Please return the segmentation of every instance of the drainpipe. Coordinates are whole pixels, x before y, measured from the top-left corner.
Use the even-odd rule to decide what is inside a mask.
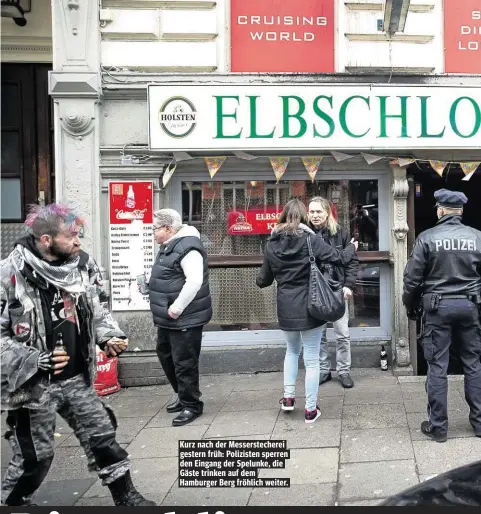
[[[414,246],[416,237],[415,224],[415,181],[412,173],[408,178],[408,182],[409,188],[407,200],[407,222],[409,228],[407,234],[407,246],[408,254],[409,256]],[[414,375],[418,375],[417,346],[417,325],[416,321],[409,320],[409,324],[408,329],[411,363]]]

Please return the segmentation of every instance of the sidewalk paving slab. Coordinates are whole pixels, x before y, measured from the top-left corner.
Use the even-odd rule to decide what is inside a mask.
[[[245,506],[251,497],[252,488],[193,488],[179,487],[177,480],[163,501],[162,505],[169,506],[192,506],[199,507],[216,505],[217,506]]]
[[[342,464],[339,473],[339,494],[338,501],[344,502],[363,499],[368,500],[373,500],[377,498],[385,498],[402,491],[418,483],[418,477],[416,470],[414,458],[409,460],[387,461]]]
[[[341,440],[340,463],[379,461],[414,459],[414,453],[411,441],[409,430],[405,428],[381,428],[383,429],[350,430],[343,431]]]
[[[419,424],[426,419],[425,377],[396,377],[378,370],[356,370],[352,371],[355,388],[348,390],[343,389],[334,371],[331,381],[320,386],[318,403],[323,415],[312,425],[304,424],[304,370],[300,370],[296,386],[297,399],[295,412],[287,413],[280,410],[279,401],[283,394],[283,373],[269,373],[201,376],[201,388],[205,405],[204,415],[185,427],[172,427],[173,414],[166,414],[165,405],[172,397],[171,385],[128,388],[103,398],[114,409],[118,422],[118,440],[131,456],[133,480],[140,492],[163,506],[280,505],[317,505],[366,506],[377,505],[390,495],[451,469],[481,459],[481,440],[475,438],[468,419],[469,409],[465,401],[462,377],[449,377],[449,440],[443,444],[433,442],[420,433]],[[178,440],[208,438],[246,440],[285,439],[292,454],[284,469],[260,470],[260,477],[290,477],[291,489],[248,488],[244,489],[195,489],[178,487]],[[51,470],[35,498],[40,505],[113,505],[109,491],[87,468],[87,460],[67,423],[58,416],[55,435],[56,454]],[[9,445],[2,440],[2,469],[3,473],[11,454]],[[3,432],[6,428],[4,413],[1,417]]]
[[[469,421],[467,412],[457,411],[452,411],[448,414],[449,419],[448,438],[466,438],[475,437],[474,431]],[[420,430],[421,423],[427,419],[427,415],[424,413],[409,413],[407,416],[411,439],[414,441],[426,441],[426,437]]]
[[[50,482],[50,487],[41,489],[35,498],[35,503],[39,506],[53,505],[58,506],[71,506],[85,494],[96,481],[95,474],[91,478],[68,480],[60,480]]]
[[[281,412],[273,431],[272,439],[287,440],[287,448],[312,448],[339,447],[340,443],[341,429],[341,419],[326,419],[321,422],[323,423],[305,424],[303,413],[295,418],[288,413]],[[299,414],[295,412],[291,414]]]
[[[251,506],[333,506],[335,502],[337,483],[331,483],[329,484],[295,484],[288,488],[255,488],[252,493],[248,505]]]
[[[406,414],[403,405],[396,404],[392,405],[361,405],[344,405],[343,412],[343,430],[358,430],[374,428],[404,427],[407,423]]]
[[[178,456],[178,441],[183,439],[188,440],[192,440],[201,439],[208,429],[208,425],[194,425],[190,424],[182,427],[152,428],[147,428],[141,431],[139,435],[134,439],[127,449],[132,458],[140,459],[158,457],[156,458]]]
[[[381,502],[385,500],[386,499],[377,499],[373,500],[362,500],[350,502],[346,502],[346,503],[342,502],[338,504],[339,506],[348,507],[364,507],[379,506]]]
[[[229,436],[246,435],[263,434],[268,432],[272,432],[279,413],[279,409],[273,409],[269,410],[265,410],[260,413],[256,411],[223,412],[218,414],[208,429],[205,435],[207,438]]]
[[[337,448],[326,448],[322,449],[292,449],[290,453],[290,459],[286,461],[286,467],[283,469],[279,468],[275,469],[262,469],[259,473],[259,478],[290,478],[291,485],[296,484],[309,484],[332,483],[337,481],[339,453]]]
[[[419,474],[438,474],[446,472],[457,467],[481,460],[481,440],[478,438],[452,438],[443,443],[438,443],[432,440],[418,441],[413,441],[413,446]]]
[[[368,386],[362,389],[355,388],[347,390],[344,399],[344,405],[371,404],[386,404],[390,405],[395,404],[403,404],[403,399],[401,389],[399,385],[387,385],[380,387],[373,387],[368,390]]]
[[[219,412],[254,411],[271,410],[279,407],[279,401],[282,396],[278,389],[266,389],[268,390],[238,391],[233,391],[228,399],[224,404]]]

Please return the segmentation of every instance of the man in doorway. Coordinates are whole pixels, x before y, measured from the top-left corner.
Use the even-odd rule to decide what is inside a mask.
[[[345,315],[332,324],[336,335],[336,368],[341,384],[344,388],[352,388],[354,383],[350,375],[351,361],[351,353],[349,327],[349,317],[348,300],[352,298],[359,264],[358,258],[356,254],[346,268],[338,267],[333,268],[334,278],[343,284],[343,291],[346,302]],[[351,239],[348,233],[341,229],[333,215],[331,205],[327,199],[320,197],[314,197],[309,204],[309,218],[310,226],[318,236],[323,237],[324,241],[340,251],[350,244]],[[320,385],[332,379],[327,338],[327,323],[323,327],[320,351]]]
[[[162,209],[154,213],[154,231],[156,242],[161,245],[153,267],[149,283],[150,304],[154,323],[157,327],[157,353],[163,369],[177,397],[165,407],[168,413],[180,413],[173,419],[172,426],[180,426],[190,423],[202,414],[203,408],[199,386],[199,360],[203,328],[212,318],[212,305],[209,284],[209,277],[206,252],[201,242],[198,230],[194,227],[182,224],[181,214],[172,209]]]
[[[421,424],[421,432],[437,442],[446,442],[448,430],[447,395],[448,390],[447,373],[449,362],[449,352],[453,337],[459,341],[458,351],[465,379],[465,397],[470,409],[469,420],[477,437],[481,437],[481,324],[479,320],[481,304],[481,232],[462,224],[463,205],[468,201],[463,193],[442,189],[435,192],[438,222],[434,227],[423,232],[417,239],[404,273],[404,283],[403,302],[408,312],[408,317],[413,318],[421,306],[423,311],[421,341],[425,358],[428,364],[426,386],[428,401],[428,420]]]
[[[98,397],[93,387],[96,373],[96,344],[112,357],[126,350],[128,341],[108,311],[106,294],[103,290],[98,266],[81,248],[79,233],[84,221],[67,205],[54,204],[43,207],[33,205],[25,222],[28,235],[20,239],[7,259],[1,262],[1,409],[8,412],[7,422],[9,429],[5,437],[12,445],[13,455],[2,482],[2,503],[9,506],[30,505],[32,496],[46,477],[54,456],[54,432],[57,412],[67,421],[86,452],[90,469],[97,471],[102,483],[108,486],[116,506],[155,506],[155,502],[147,501],[132,485],[128,455],[116,440],[116,423],[114,414]]]

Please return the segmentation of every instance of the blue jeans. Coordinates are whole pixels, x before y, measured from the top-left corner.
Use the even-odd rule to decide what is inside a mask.
[[[351,366],[351,353],[349,327],[349,312],[348,305],[346,302],[346,309],[343,317],[333,323],[333,326],[336,337],[336,370],[339,375],[349,373]],[[330,372],[331,363],[329,357],[327,334],[327,323],[322,326],[322,335],[320,347],[320,372],[326,374]]]
[[[306,373],[305,378],[305,395],[306,397],[305,410],[312,411],[316,409],[319,384],[319,355],[322,326],[315,329],[304,331],[283,331],[287,344],[287,348],[284,363],[284,398],[294,398],[298,371],[298,364],[300,353],[304,347],[303,356]]]

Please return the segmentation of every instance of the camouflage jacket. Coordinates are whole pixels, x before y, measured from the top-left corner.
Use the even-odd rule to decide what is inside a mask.
[[[34,309],[27,312],[15,294],[15,271],[11,261],[16,251],[15,249],[6,259],[0,262],[1,304],[0,322],[1,334],[1,410],[10,410],[21,407],[34,409],[43,407],[49,400],[49,375],[38,370],[38,357],[40,352],[47,351],[46,330],[38,288],[28,280],[26,292],[34,304]],[[100,271],[95,261],[82,251],[79,266],[83,282],[86,286],[85,299],[89,310],[88,357],[88,371],[90,382],[94,383],[96,376],[96,343],[101,347],[112,337],[126,338],[108,309],[108,298],[102,286]]]

